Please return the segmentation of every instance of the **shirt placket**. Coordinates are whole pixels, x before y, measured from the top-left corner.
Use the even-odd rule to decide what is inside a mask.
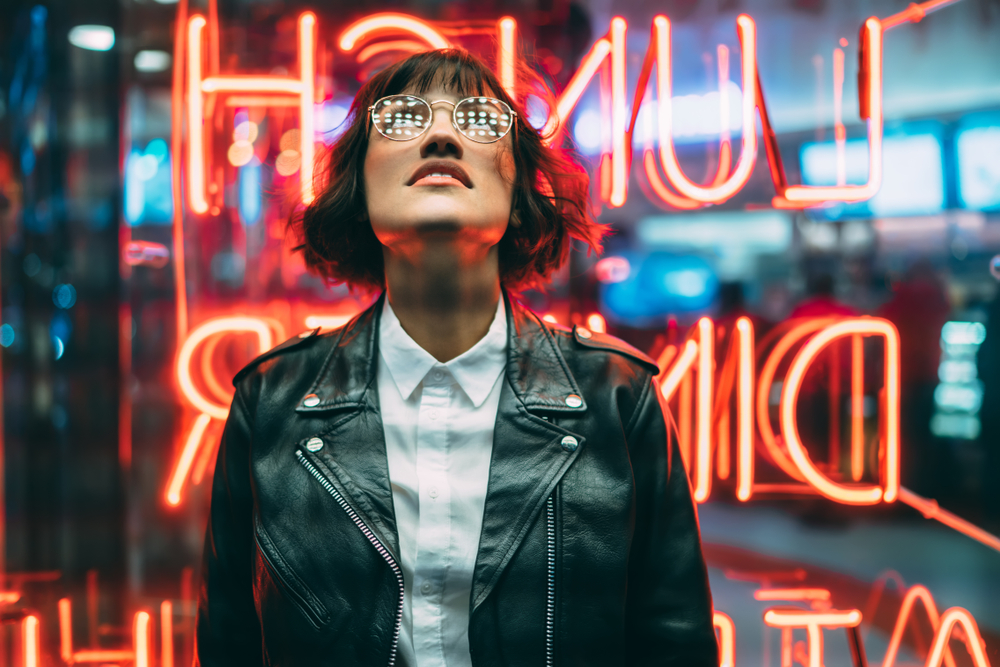
[[[450,488],[447,480],[448,462],[447,422],[452,388],[443,382],[444,372],[435,368],[425,379],[418,412],[417,435],[417,464],[419,505],[416,561],[414,571],[413,630],[414,647],[419,667],[445,665],[443,639],[443,593],[449,568],[451,535]]]

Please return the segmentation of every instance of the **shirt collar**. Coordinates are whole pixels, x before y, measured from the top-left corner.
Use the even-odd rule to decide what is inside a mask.
[[[493,322],[484,337],[471,348],[457,357],[443,364],[418,345],[404,330],[386,298],[384,302],[379,334],[379,351],[403,399],[409,398],[431,369],[435,367],[447,369],[476,407],[480,406],[489,395],[497,379],[506,366],[507,327],[504,299],[499,299]]]

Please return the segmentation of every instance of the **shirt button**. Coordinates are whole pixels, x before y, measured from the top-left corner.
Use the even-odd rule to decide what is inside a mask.
[[[443,371],[439,370],[434,370],[432,374],[432,379],[438,381],[442,380],[444,378],[444,374]]]
[[[434,420],[438,419],[439,414],[437,410],[431,409],[433,410],[428,411],[428,418],[432,420]]]
[[[438,491],[436,488],[431,488],[429,492],[429,494],[430,498],[435,499],[439,496]]]
[[[429,595],[433,589],[431,582],[426,582],[422,584],[420,591],[425,595]]]

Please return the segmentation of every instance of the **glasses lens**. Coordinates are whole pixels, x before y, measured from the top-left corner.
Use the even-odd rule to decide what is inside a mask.
[[[465,99],[455,108],[455,118],[457,126],[460,132],[471,140],[481,143],[490,143],[498,140],[507,134],[513,121],[511,110],[504,102],[491,98],[478,97]]]
[[[387,138],[399,141],[404,141],[414,138],[423,133],[432,121],[431,109],[426,102],[419,98],[407,95],[395,95],[379,100],[372,111],[372,120],[377,130]]]

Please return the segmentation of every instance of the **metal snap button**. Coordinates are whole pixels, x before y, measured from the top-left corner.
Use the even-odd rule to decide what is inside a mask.
[[[561,441],[561,445],[564,450],[571,453],[575,451],[578,447],[579,443],[577,439],[573,436],[566,435]]]
[[[432,592],[433,588],[432,584],[428,582],[424,582],[421,587],[421,591],[424,595],[428,595]]]
[[[583,406],[583,399],[579,396],[574,394],[570,394],[565,399],[565,403],[568,407],[573,408],[577,408]]]
[[[320,402],[320,398],[315,394],[310,394],[303,398],[302,404],[306,407],[314,407],[318,406]]]
[[[308,440],[305,446],[308,450],[312,452],[316,452],[320,450],[324,445],[323,440],[317,437],[313,437]]]
[[[588,329],[581,327],[577,327],[577,333],[579,337],[584,339],[588,339],[592,338],[592,332]]]

